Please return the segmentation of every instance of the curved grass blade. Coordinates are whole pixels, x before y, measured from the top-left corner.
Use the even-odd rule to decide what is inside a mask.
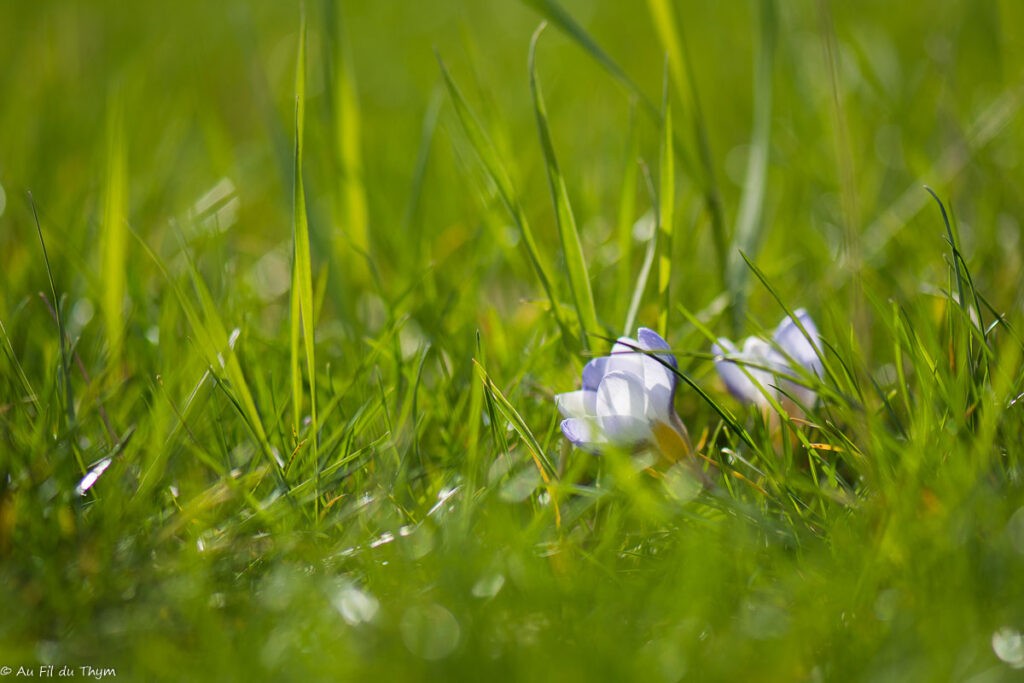
[[[636,96],[652,116],[658,117],[659,112],[655,104],[625,72],[575,20],[563,7],[553,0],[523,0],[524,4],[528,5],[577,43],[617,81],[631,93]]]
[[[485,391],[492,401],[495,408],[509,423],[525,444],[551,497],[557,526],[561,527],[561,518],[558,503],[557,490],[553,482],[557,476],[555,468],[547,456],[525,421],[514,407],[495,385],[481,364],[475,358],[473,362],[478,377],[484,385]]]
[[[219,310],[183,244],[182,253],[187,258],[187,268],[195,291],[198,296],[203,315],[201,316],[178,284],[171,276],[163,262],[138,234],[131,230],[134,237],[154,263],[170,286],[182,309],[196,340],[199,349],[210,368],[220,368],[228,382],[238,411],[246,423],[267,459],[276,467],[277,463],[253,395],[234,350],[233,336],[237,340],[237,331],[229,334],[219,314]]]
[[[598,332],[599,328],[587,266],[564,178],[559,168],[547,121],[546,107],[536,72],[536,48],[538,40],[547,24],[543,22],[533,34],[529,51],[529,66],[530,82],[537,124],[545,160],[548,178],[556,215],[556,222],[564,255],[570,288],[581,329],[581,339],[584,349],[590,349],[589,338],[591,334]]]
[[[512,218],[521,235],[531,262],[551,305],[552,311],[564,334],[568,329],[557,300],[548,268],[542,257],[510,176],[497,151],[459,89],[439,54],[437,58],[448,91],[463,129],[488,176],[494,184],[502,201]]]

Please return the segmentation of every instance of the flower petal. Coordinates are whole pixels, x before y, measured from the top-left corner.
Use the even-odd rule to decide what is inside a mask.
[[[641,377],[643,373],[643,358],[642,347],[638,341],[627,337],[621,337],[614,345],[605,367],[605,376],[614,372],[623,372]]]
[[[598,420],[602,430],[609,441],[622,445],[630,445],[649,440],[651,435],[649,421],[647,417],[647,400],[643,379],[638,375],[626,372],[611,372],[605,376],[598,390],[596,411]]]
[[[607,442],[593,418],[572,418],[564,420],[561,424],[562,432],[569,441],[579,448],[592,452],[600,451],[600,445]]]
[[[661,336],[649,328],[641,327],[638,331],[638,338],[639,346],[649,351],[670,351],[671,347]],[[675,358],[671,353],[659,354],[659,356],[673,367],[679,367]]]
[[[596,392],[601,380],[605,374],[608,358],[606,357],[597,357],[588,362],[583,370],[582,377],[582,386],[584,390]]]
[[[555,403],[557,408],[562,415],[567,418],[581,418],[595,415],[596,401],[596,391],[590,391],[585,389],[576,391],[559,394],[555,395]]]
[[[716,356],[714,362],[719,375],[732,395],[743,402],[765,406],[770,405],[765,392],[776,396],[774,385],[775,378],[767,368],[776,365],[770,355],[772,350],[768,344],[762,340],[752,337],[745,341],[743,351],[737,351],[735,346],[730,340],[722,338],[711,349]]]
[[[820,377],[822,373],[822,365],[816,349],[821,346],[819,333],[815,324],[806,310],[801,308],[794,311],[794,317],[788,317],[781,321],[774,333],[773,339],[778,347],[795,362],[808,371],[814,373]],[[806,336],[796,322],[796,318],[806,332]]]

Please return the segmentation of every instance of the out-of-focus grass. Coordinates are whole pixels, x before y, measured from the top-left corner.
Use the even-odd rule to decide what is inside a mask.
[[[1024,494],[1022,488],[1021,100],[1024,90],[1017,3],[666,3],[347,3],[307,2],[306,69],[296,85],[300,8],[279,3],[4,3],[0,9],[0,272],[0,666],[114,667],[127,680],[491,679],[554,680],[1014,680],[1024,662]],[[665,327],[688,380],[676,401],[715,487],[700,491],[681,466],[573,452],[561,437],[551,395],[576,388],[587,347],[600,354],[625,322]],[[800,305],[812,311],[827,344],[819,408],[779,430],[728,398],[711,368],[709,336],[761,332]],[[529,38],[544,17],[551,23],[535,51],[544,104],[530,92]],[[727,279],[721,245],[745,245],[748,264]],[[52,291],[26,190],[34,194],[54,285]],[[948,225],[925,184],[946,204]]]

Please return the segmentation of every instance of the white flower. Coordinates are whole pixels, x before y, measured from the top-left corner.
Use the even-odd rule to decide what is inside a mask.
[[[636,339],[620,338],[609,356],[596,358],[590,361],[583,370],[582,390],[555,395],[556,406],[565,418],[561,425],[564,434],[574,445],[594,453],[609,445],[626,448],[638,448],[645,445],[655,445],[666,455],[675,459],[689,451],[688,433],[673,407],[677,379],[672,370],[678,365],[666,341],[651,329],[640,328]]]
[[[741,401],[768,409],[772,400],[781,404],[788,412],[799,414],[815,405],[817,393],[807,386],[807,374],[822,377],[822,367],[818,352],[821,346],[818,330],[806,310],[799,309],[794,312],[795,319],[787,316],[777,327],[770,342],[757,337],[748,337],[740,350],[728,339],[721,338],[712,347],[717,371],[731,394]]]

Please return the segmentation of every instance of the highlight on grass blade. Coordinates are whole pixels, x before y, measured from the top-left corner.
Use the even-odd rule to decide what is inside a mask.
[[[773,0],[763,0],[761,5],[760,44],[756,59],[754,83],[754,124],[736,227],[727,263],[726,284],[732,299],[732,320],[734,332],[739,332],[744,314],[748,271],[744,254],[755,254],[762,240],[765,227],[763,212],[766,188],[771,122],[775,33],[775,10]]]
[[[714,244],[720,267],[724,270],[727,260],[726,245],[727,239],[722,211],[722,203],[713,166],[707,127],[702,111],[695,82],[678,18],[670,0],[648,0],[648,9],[666,55],[670,74],[683,107],[682,114],[692,116],[693,132],[703,178],[704,198],[710,219]],[[684,145],[682,157],[685,167],[688,159]],[[688,165],[686,170],[693,170]]]
[[[102,285],[100,303],[104,318],[109,353],[112,359],[119,358],[123,343],[125,323],[124,314],[124,300],[126,293],[126,270],[128,197],[124,127],[123,104],[119,93],[109,97],[106,139],[106,165],[104,177],[104,189],[99,237],[101,261]]]
[[[303,178],[303,145],[306,89],[306,18],[304,8],[301,17],[296,69],[294,163],[293,192],[293,274],[291,304],[291,358],[294,419],[295,434],[298,436],[303,405],[302,380],[298,357],[300,352],[297,341],[297,332],[301,330],[302,350],[305,355],[310,407],[311,429],[311,457],[316,469],[317,487],[319,493],[318,422],[316,399],[316,375],[314,325],[314,300],[308,219]]]
[[[362,150],[362,118],[350,48],[344,32],[338,0],[326,0],[324,62],[331,80],[327,92],[331,110],[335,159],[339,170],[334,207],[339,228],[333,241],[333,255],[339,264],[343,264],[349,278],[358,282],[367,280],[369,273],[366,259],[369,253],[369,215]]]
[[[659,332],[663,337],[667,334],[668,316],[671,305],[670,291],[671,279],[674,221],[675,187],[673,136],[671,106],[669,101],[667,76],[664,87],[662,126],[659,169],[657,237],[659,254],[658,263],[658,295],[661,307],[658,320]]]
[[[547,121],[546,109],[536,70],[536,48],[538,40],[547,24],[543,22],[534,33],[530,44],[529,55],[530,84],[534,102],[534,109],[548,176],[550,190],[555,208],[556,222],[564,255],[570,288],[581,329],[580,339],[585,350],[590,348],[589,335],[599,332],[599,328],[587,266],[564,178],[559,168]]]

